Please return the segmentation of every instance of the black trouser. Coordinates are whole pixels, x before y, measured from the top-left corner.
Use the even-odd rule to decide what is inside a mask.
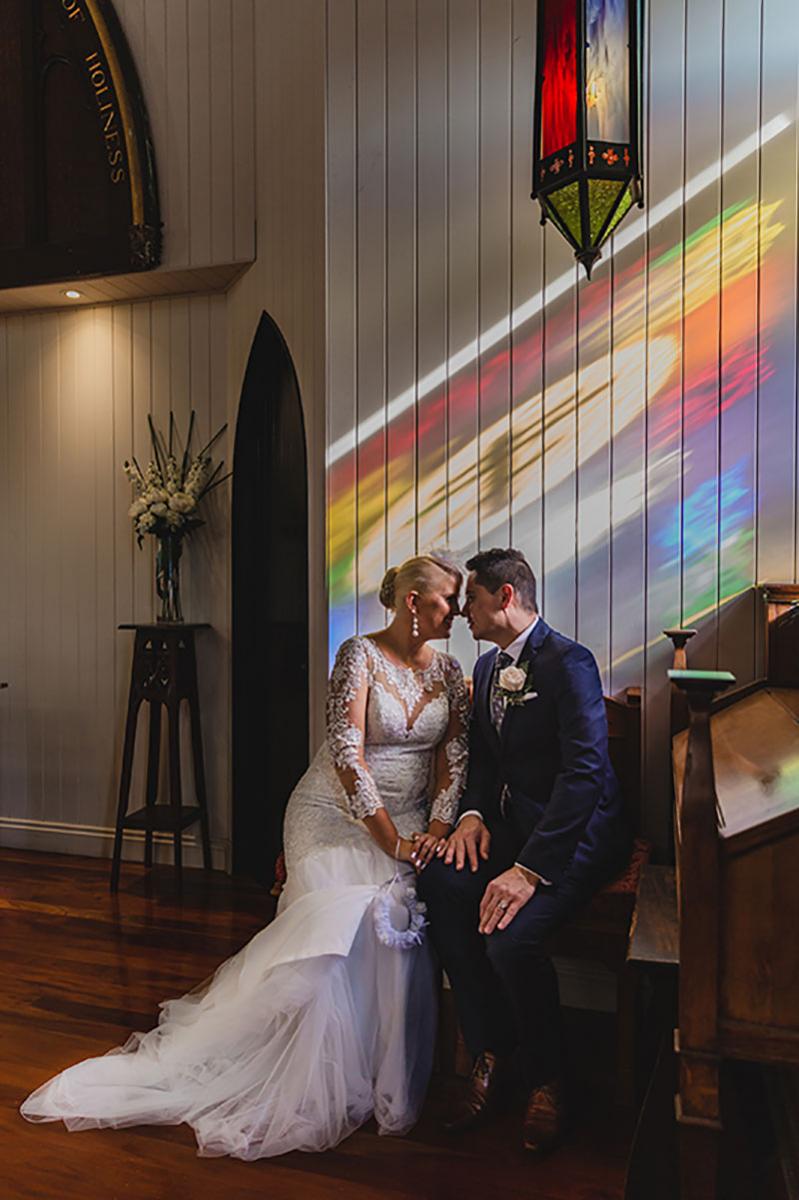
[[[475,873],[467,863],[461,871],[436,859],[421,872],[417,889],[427,905],[432,938],[453,990],[462,1033],[473,1057],[488,1049],[502,1056],[518,1048],[526,1085],[531,1088],[557,1076],[562,1070],[563,1045],[557,975],[543,948],[556,929],[587,901],[602,879],[578,854],[557,886],[539,886],[531,900],[523,907],[507,928],[486,936],[478,933],[479,905],[488,882],[511,866],[523,840],[509,820],[493,830],[489,860],[480,862]]]

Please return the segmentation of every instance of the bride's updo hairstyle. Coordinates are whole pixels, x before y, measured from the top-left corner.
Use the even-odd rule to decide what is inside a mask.
[[[389,567],[383,579],[379,593],[380,602],[386,609],[395,610],[404,597],[411,591],[417,591],[422,595],[430,591],[435,587],[443,573],[457,580],[458,590],[462,582],[462,573],[456,565],[442,555],[431,554],[411,557],[397,567]]]

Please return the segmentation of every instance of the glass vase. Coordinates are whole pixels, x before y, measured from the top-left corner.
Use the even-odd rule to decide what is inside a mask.
[[[156,559],[156,588],[160,603],[157,619],[159,623],[177,623],[183,621],[180,596],[180,571],[179,567],[182,550],[182,534],[167,534],[157,538]]]

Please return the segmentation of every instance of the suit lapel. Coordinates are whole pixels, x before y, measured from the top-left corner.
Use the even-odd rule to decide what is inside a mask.
[[[539,617],[525,644],[517,662],[518,667],[527,666],[528,674],[532,669],[532,665],[541,646],[550,632],[550,627]],[[507,704],[505,713],[501,728],[500,742],[504,748],[510,728],[514,718],[514,710],[524,709],[524,705]]]
[[[485,661],[480,670],[480,674],[476,682],[476,689],[475,702],[477,709],[478,719],[482,721],[487,737],[496,745],[500,739],[491,718],[490,707],[490,685],[493,675],[495,661],[498,651],[498,647]]]

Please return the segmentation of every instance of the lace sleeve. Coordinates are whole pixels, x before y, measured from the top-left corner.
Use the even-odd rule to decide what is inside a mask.
[[[335,769],[346,795],[351,815],[357,819],[373,815],[383,806],[374,780],[364,760],[365,715],[368,692],[368,655],[361,639],[355,637],[347,640],[339,649],[328,687],[327,706],[327,743]]]
[[[435,778],[430,820],[438,820],[448,824],[453,824],[457,815],[461,795],[464,789],[468,759],[469,701],[461,667],[456,661],[450,657],[446,673],[450,717],[446,733],[436,752]]]

